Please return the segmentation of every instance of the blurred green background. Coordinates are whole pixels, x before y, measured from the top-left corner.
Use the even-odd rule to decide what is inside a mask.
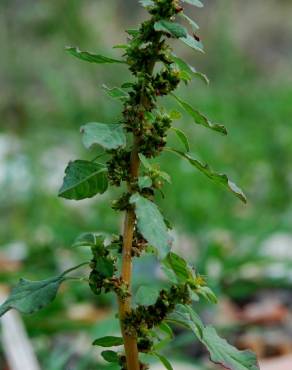
[[[176,53],[209,76],[211,83],[208,87],[196,80],[188,87],[180,86],[179,94],[214,121],[224,123],[230,133],[227,138],[194,125],[186,115],[179,124],[190,136],[192,152],[217,170],[228,174],[248,195],[248,205],[244,205],[183,162],[169,154],[162,155],[161,167],[172,175],[173,185],[165,187],[165,198],[159,198],[160,204],[175,227],[176,246],[196,267],[200,273],[208,275],[209,283],[222,300],[242,306],[265,291],[287,291],[291,290],[292,238],[292,131],[291,127],[292,107],[292,25],[291,21],[292,3],[288,0],[209,0],[205,0],[205,9],[188,11],[201,25],[199,33],[207,54],[199,55],[175,42]],[[119,50],[111,46],[125,42],[125,29],[134,27],[147,15],[136,0],[101,1],[95,0],[42,0],[38,1],[0,0],[0,190],[0,277],[2,285],[12,285],[21,275],[33,279],[44,278],[87,258],[87,251],[72,250],[71,245],[77,235],[85,231],[101,231],[118,232],[121,224],[119,217],[110,207],[110,194],[79,202],[61,200],[57,195],[67,162],[77,158],[92,158],[96,152],[89,153],[82,150],[78,127],[90,121],[113,122],[120,117],[120,104],[109,99],[101,89],[101,84],[116,85],[128,81],[129,75],[122,66],[98,66],[85,63],[69,56],[63,51],[66,45],[78,46],[82,49],[114,56],[119,55]],[[116,330],[116,321],[111,319],[108,309],[113,297],[94,298],[86,286],[81,284],[67,286],[50,307],[34,316],[23,318],[43,369],[49,370],[70,369],[94,369],[96,356],[88,352],[87,343],[101,331]],[[182,335],[171,351],[173,356],[193,363],[194,352],[183,350],[189,346],[187,336]],[[138,282],[149,279],[149,269],[153,267],[153,260],[140,262]],[[216,316],[216,307],[200,308],[210,316]],[[80,340],[83,344],[68,350],[68,344]],[[170,134],[170,141],[179,148],[181,144]],[[174,102],[170,100],[165,103],[174,107]],[[100,317],[102,324],[94,324]]]

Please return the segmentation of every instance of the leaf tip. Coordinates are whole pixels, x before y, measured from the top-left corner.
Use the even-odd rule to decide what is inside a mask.
[[[64,48],[65,52],[67,52],[71,54],[71,53],[75,51],[75,52],[79,52],[80,51],[77,47],[71,46],[65,46]]]

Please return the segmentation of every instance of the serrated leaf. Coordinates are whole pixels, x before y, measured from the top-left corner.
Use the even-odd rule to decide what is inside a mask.
[[[9,296],[5,302],[0,306],[0,317],[4,314],[11,309],[15,309],[22,313],[26,314],[30,314],[38,311],[46,306],[54,300],[61,283],[67,279],[65,275],[88,263],[83,263],[70,269],[69,269],[64,272],[58,276],[39,281],[32,281],[24,279],[20,279],[18,283],[12,290]]]
[[[157,357],[167,370],[173,370],[173,367],[172,366],[166,357],[162,355],[157,353],[158,352],[154,352],[154,355]]]
[[[189,154],[188,153],[184,153],[175,149],[169,149],[173,152],[184,158],[189,161],[190,165],[191,164],[204,174],[214,182],[222,185],[228,189],[230,191],[237,197],[246,204],[247,200],[247,199],[245,195],[241,189],[234,183],[228,179],[227,175],[219,173],[214,172],[210,167],[208,164],[205,164],[194,158]]]
[[[167,317],[167,321],[177,324],[187,328],[193,331],[196,336],[201,340],[202,338],[204,325],[198,315],[188,306],[182,305],[180,304],[176,306],[176,310]]]
[[[214,363],[222,365],[225,368],[231,370],[259,370],[256,357],[251,351],[240,351],[228,343],[226,340],[219,337],[215,329],[210,326],[205,326],[199,317],[191,307],[189,306],[178,305],[175,312],[170,315],[167,320],[186,327],[193,331],[197,337],[206,347],[210,354],[210,358]]]
[[[192,19],[189,17],[184,13],[180,13],[180,14],[183,18],[187,20],[193,29],[194,31],[199,29],[199,25]]]
[[[7,300],[0,306],[0,317],[4,314],[9,310],[13,308],[17,310],[22,313],[29,314],[33,313],[41,309],[50,303],[55,298],[60,285],[65,279],[63,276],[58,276],[52,278],[40,281],[32,281],[24,279],[20,279],[19,283],[15,286]]]
[[[201,125],[210,129],[218,132],[222,134],[227,135],[227,131],[225,127],[221,124],[213,123],[206,117],[201,113],[193,108],[192,107],[191,105],[184,101],[180,98],[173,94],[171,94],[176,100],[179,104],[193,119],[196,124]]]
[[[98,145],[102,147],[107,150],[116,149],[120,147],[124,147],[126,144],[126,136],[123,129],[123,126],[119,124],[109,124],[94,122],[90,122],[80,128],[82,135],[82,139],[84,146],[88,149],[92,148],[93,146]]]
[[[186,151],[189,152],[190,150],[190,148],[187,136],[186,135],[182,130],[178,128],[172,127],[172,131],[173,129],[174,131],[181,142],[184,146]]]
[[[140,232],[143,236],[153,247],[157,248],[158,253],[161,258],[165,257],[169,251],[171,246],[171,239],[168,233],[168,231],[163,218],[156,205],[156,204],[149,200],[136,193],[137,194],[132,195],[129,202],[135,206],[135,212],[137,219],[137,225]]]
[[[65,171],[65,175],[62,187],[59,191],[59,196],[64,198],[69,199],[79,200],[92,197],[98,193],[103,194],[106,190],[108,185],[105,168],[99,164],[88,161],[82,160],[77,160],[69,163]]]
[[[184,37],[180,37],[181,42],[182,41],[188,46],[197,51],[204,53],[204,51],[203,44],[199,41],[198,41],[192,36],[188,34]]]
[[[171,251],[163,261],[163,263],[166,267],[171,268],[174,272],[179,282],[185,283],[187,280],[192,278],[192,272],[187,263],[184,259],[175,253],[172,252]]]
[[[196,71],[195,68],[187,64],[185,61],[178,57],[174,55],[172,55],[172,58],[174,62],[182,73],[182,79],[187,82],[192,80],[193,77],[201,79],[204,82],[208,85],[209,84],[209,80],[205,74],[201,73]]]
[[[155,31],[162,32],[163,32],[170,35],[175,38],[182,38],[187,37],[187,30],[181,25],[177,23],[169,21],[164,20],[160,20],[160,21],[155,22],[154,27]]]
[[[122,337],[110,336],[104,336],[106,337],[99,338],[95,340],[93,340],[95,341],[91,344],[103,347],[109,347],[122,345],[124,342]]]
[[[204,6],[202,2],[199,0],[182,0],[182,1],[194,6],[201,8]]]
[[[128,93],[121,88],[116,87],[110,88],[103,84],[102,86],[105,91],[106,91],[107,95],[113,98],[114,99],[118,99],[123,101],[129,97]]]
[[[125,61],[119,60],[101,55],[95,54],[85,51],[78,50],[80,49],[76,47],[66,47],[66,51],[75,57],[82,60],[87,62],[101,64],[108,63],[112,64],[113,63],[126,63]]]
[[[105,360],[110,363],[119,363],[119,357],[117,353],[113,351],[109,350],[108,350],[101,352],[101,355],[104,359]]]
[[[159,291],[157,288],[149,286],[140,286],[135,296],[135,300],[136,304],[141,305],[147,306],[151,305],[155,303],[159,295]]]
[[[203,329],[203,335],[202,342],[207,348],[210,354],[211,361],[217,364],[222,365],[225,369],[234,370],[258,370],[260,369],[257,363],[256,355],[252,352],[248,350],[241,351],[237,349],[231,345],[223,338],[219,337],[215,329],[210,326],[208,326]]]

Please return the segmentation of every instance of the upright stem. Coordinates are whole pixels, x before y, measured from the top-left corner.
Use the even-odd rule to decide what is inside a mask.
[[[140,370],[138,346],[137,345],[137,338],[134,333],[128,333],[125,329],[123,322],[123,320],[126,314],[131,311],[131,306],[132,260],[132,246],[135,223],[136,218],[134,210],[131,209],[126,212],[124,224],[123,244],[122,265],[122,269],[121,276],[123,280],[128,286],[130,295],[125,299],[119,298],[119,315],[121,323],[121,328],[124,341],[124,345],[127,365],[127,370]],[[138,146],[139,138],[134,135],[134,145],[131,153],[130,168],[131,181],[138,179],[140,162],[138,154]],[[151,61],[148,67],[148,73],[152,74],[154,69],[155,61]],[[140,104],[143,105],[144,93],[144,83],[143,83],[140,100]],[[128,189],[131,194],[132,191],[130,183],[128,183]],[[160,40],[160,35],[157,35],[156,42]]]
[[[122,266],[121,276],[124,282],[128,285],[129,293],[131,294],[132,262],[132,246],[135,222],[135,214],[133,209],[131,209],[126,212],[124,223]],[[130,296],[124,299],[119,298],[119,314],[121,322],[121,328],[124,341],[124,345],[127,365],[127,370],[139,370],[140,367],[139,362],[137,339],[134,333],[128,333],[125,329],[123,322],[125,316],[131,309],[131,295]],[[134,143],[134,147],[131,154],[131,178],[134,179],[138,177],[139,165],[140,164],[137,149],[136,143]]]

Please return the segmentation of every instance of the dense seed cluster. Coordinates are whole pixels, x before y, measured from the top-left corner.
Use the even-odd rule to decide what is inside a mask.
[[[112,155],[111,159],[107,162],[108,178],[109,182],[113,185],[118,186],[120,186],[122,181],[129,181],[130,179],[130,160],[131,152],[123,149],[117,149]]]
[[[131,38],[125,50],[125,57],[130,70],[137,78],[137,82],[132,84],[127,98],[124,102],[123,117],[122,122],[126,130],[135,136],[138,151],[149,158],[159,155],[165,146],[167,134],[172,122],[171,118],[164,112],[161,112],[157,105],[157,97],[166,95],[172,92],[177,87],[181,80],[180,75],[180,71],[175,68],[171,58],[171,49],[167,44],[165,39],[161,39],[161,34],[154,29],[155,22],[160,19],[170,19],[183,9],[179,6],[179,1],[157,0],[152,8],[150,9],[151,19],[143,22],[139,30],[129,30],[128,32]],[[111,159],[107,162],[109,182],[113,185],[119,186],[124,181],[129,181],[130,153],[123,149],[119,149],[113,153]],[[162,64],[161,68],[153,73],[154,66],[158,61]]]
[[[129,295],[127,286],[120,277],[114,276],[117,270],[116,264],[118,259],[112,255],[109,247],[105,247],[104,244],[100,243],[91,247],[93,257],[90,264],[91,272],[89,278],[89,285],[94,294],[98,295],[102,293],[102,292],[107,293],[111,291],[115,292],[119,297],[124,298]],[[114,241],[114,244],[117,245],[117,241]]]
[[[154,120],[144,132],[139,143],[139,149],[141,153],[147,157],[153,157],[158,155],[163,149],[166,144],[167,140],[166,138],[168,129],[171,127],[171,123],[172,121],[169,115],[163,114],[158,113]]]
[[[125,320],[125,324],[129,331],[136,333],[140,337],[145,338],[145,332],[160,324],[175,308],[176,305],[180,303],[183,304],[190,304],[191,302],[190,294],[188,284],[182,284],[178,285],[172,285],[169,290],[165,289],[161,290],[156,302],[152,305],[148,306],[139,305],[136,309],[134,309],[126,316]]]

